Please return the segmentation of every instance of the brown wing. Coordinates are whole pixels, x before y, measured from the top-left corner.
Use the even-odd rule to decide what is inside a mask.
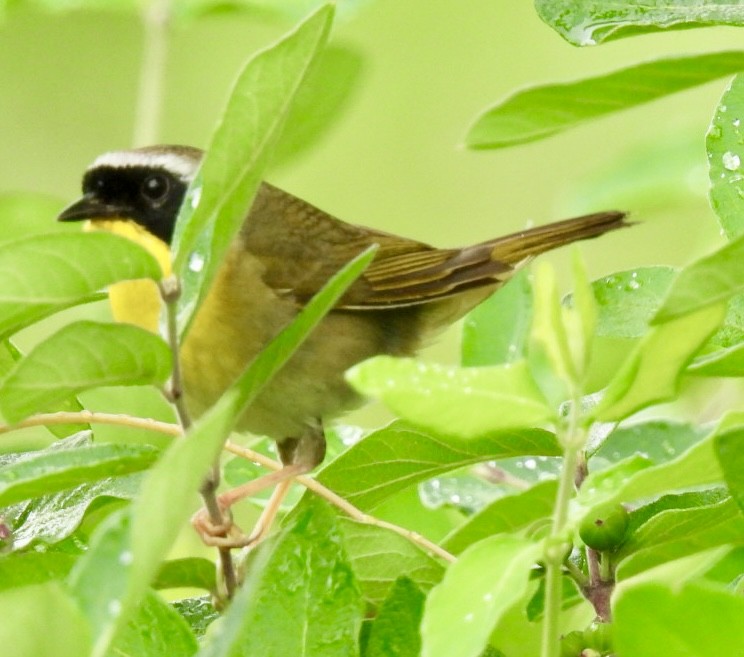
[[[348,261],[372,244],[380,245],[375,260],[343,298],[341,308],[374,309],[414,305],[445,298],[474,288],[495,287],[509,279],[519,265],[530,257],[576,240],[592,237],[625,225],[623,212],[600,213],[536,228],[461,249],[437,249],[426,244],[371,229],[345,223],[301,200],[268,184],[263,184],[241,233],[246,248],[259,258],[266,268],[264,279],[274,289],[287,292],[303,303],[319,290],[326,281]]]

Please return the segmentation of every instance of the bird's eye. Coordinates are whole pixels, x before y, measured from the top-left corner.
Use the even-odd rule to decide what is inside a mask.
[[[156,174],[148,176],[143,182],[141,186],[141,194],[149,201],[153,203],[159,203],[164,201],[167,196],[170,189],[170,184],[168,178],[163,175]]]

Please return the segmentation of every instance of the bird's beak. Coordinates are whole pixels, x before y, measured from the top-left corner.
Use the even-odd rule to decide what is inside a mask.
[[[87,220],[106,219],[122,218],[126,215],[126,211],[122,207],[106,204],[91,194],[87,194],[66,208],[58,215],[57,220],[63,222],[67,222]]]

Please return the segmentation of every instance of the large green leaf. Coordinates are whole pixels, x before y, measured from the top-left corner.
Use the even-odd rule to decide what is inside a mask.
[[[327,40],[333,16],[333,6],[325,5],[306,20],[292,33],[271,47],[259,53],[245,66],[236,83],[227,106],[211,140],[199,171],[188,191],[177,222],[173,239],[174,269],[182,285],[178,318],[181,334],[185,333],[200,303],[204,297],[228,248],[243,222],[263,176],[272,151],[302,83]]]
[[[541,18],[571,44],[578,46],[593,45],[620,38],[651,32],[717,25],[744,25],[744,8],[736,2],[725,1],[701,2],[697,0],[624,0],[620,2],[603,0],[576,0],[569,2],[562,0],[535,0],[536,9]]]
[[[607,74],[570,83],[542,85],[518,92],[482,114],[470,129],[465,140],[470,148],[501,148],[548,137],[590,120],[645,103],[667,95],[703,84],[719,77],[736,73],[744,68],[744,51],[724,52],[662,59],[639,64]]]
[[[741,124],[744,113],[744,77],[736,75],[723,95],[714,115],[706,140],[706,149],[708,154],[711,204],[717,215],[722,228],[728,238],[733,239],[744,232],[744,221],[741,216],[744,205],[744,170],[742,166],[744,155],[744,128]],[[738,9],[744,13],[744,6]]]
[[[96,387],[122,385],[162,384],[168,378],[171,368],[171,348],[159,337],[134,325],[79,321],[67,325],[32,350],[9,374],[0,388],[0,408],[8,421],[17,422],[34,413],[46,411],[82,391]]]
[[[430,435],[401,422],[396,422],[369,435],[324,467],[318,474],[318,480],[361,509],[369,511],[393,495],[410,486],[440,474],[480,462],[513,456],[530,455],[558,456],[561,451],[553,434],[540,429],[528,429],[498,432],[476,439],[464,441],[445,435]]]
[[[552,417],[552,413],[531,377],[525,362],[478,368],[453,368],[387,356],[378,356],[356,366],[347,372],[347,379],[359,392],[382,400],[394,413],[416,425],[436,432],[470,439],[500,430],[536,426]]]
[[[161,277],[160,267],[154,257],[130,240],[105,232],[89,233],[57,233],[33,236],[0,244],[0,336],[10,334],[61,309],[97,298],[96,293],[104,287],[119,280],[146,278],[157,280]]]
[[[613,643],[617,653],[634,657],[658,657],[663,654],[678,657],[717,657],[737,654],[744,643],[744,598],[728,591],[697,583],[688,583],[680,588],[649,581],[623,590],[614,604]]]
[[[263,548],[257,559],[251,562],[246,582],[232,603],[225,617],[222,632],[199,652],[201,657],[254,657],[258,655],[289,655],[301,657],[348,657],[356,653],[356,645],[362,618],[363,605],[333,512],[322,502],[316,499],[313,508],[307,509],[296,517],[294,523]]]
[[[483,650],[491,633],[501,617],[526,594],[531,566],[540,554],[541,545],[508,535],[498,535],[477,543],[463,553],[457,561],[449,567],[442,583],[434,588],[427,599],[421,627],[423,649],[421,657],[478,657]]]

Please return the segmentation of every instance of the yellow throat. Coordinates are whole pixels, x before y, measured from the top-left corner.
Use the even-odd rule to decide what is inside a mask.
[[[109,300],[115,320],[136,325],[155,333],[158,332],[159,319],[162,303],[157,286],[152,280],[133,280],[116,283],[109,287]],[[160,265],[164,276],[169,276],[172,270],[169,246],[164,242],[131,220],[121,219],[113,219],[100,220],[94,219],[85,223],[84,231],[105,230],[122,236],[140,245],[153,255]]]

